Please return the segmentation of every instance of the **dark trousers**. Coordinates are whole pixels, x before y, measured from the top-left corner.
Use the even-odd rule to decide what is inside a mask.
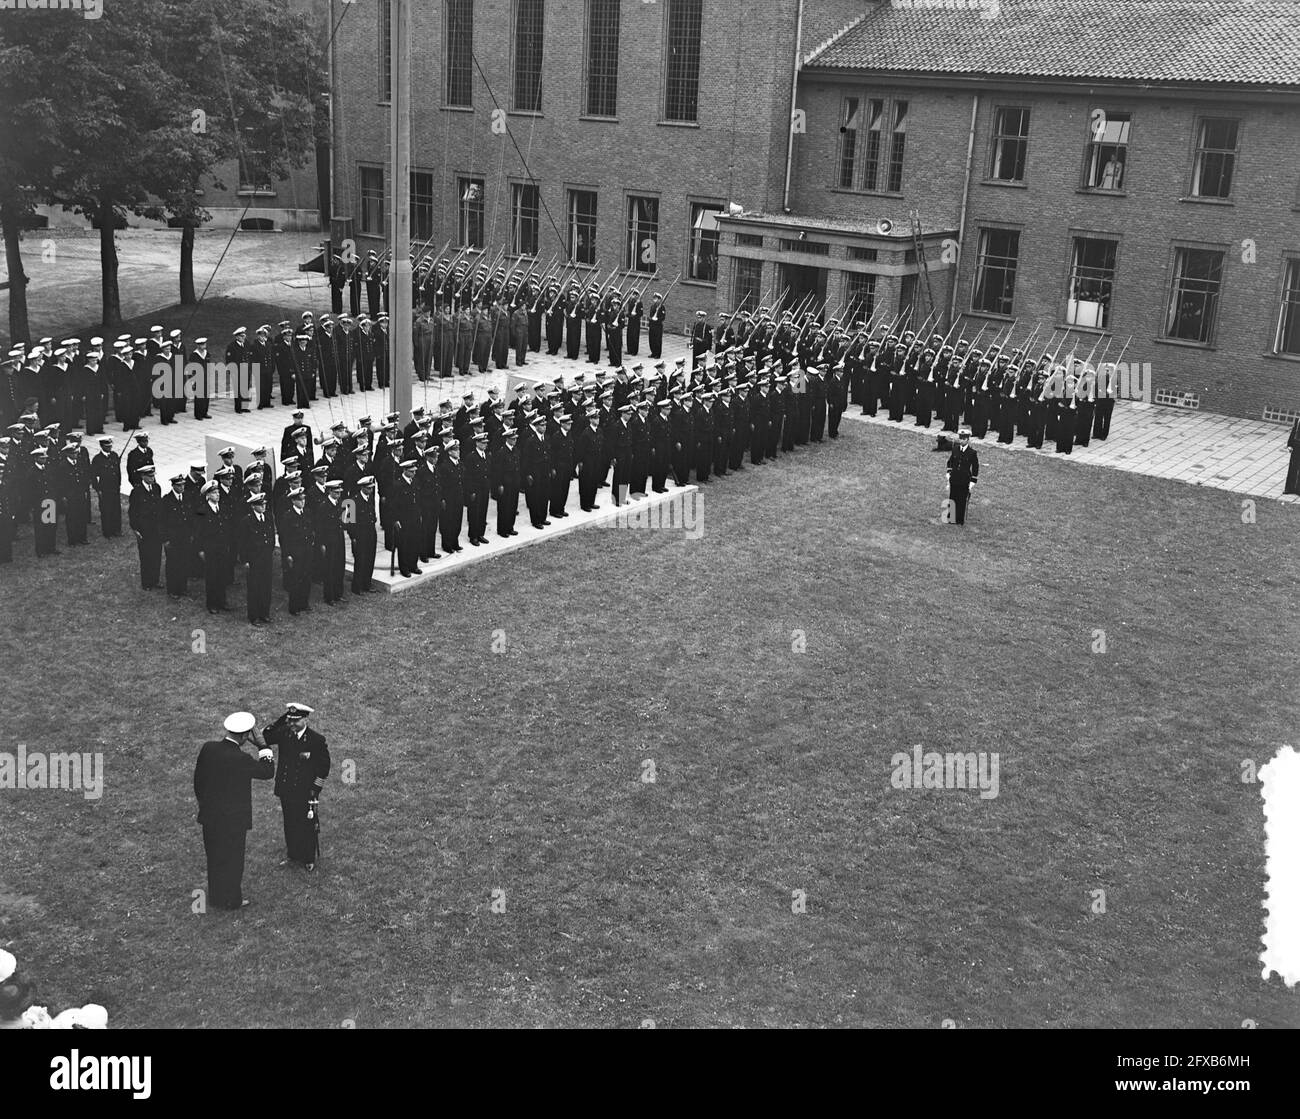
[[[954,523],[959,525],[964,524],[969,495],[969,486],[962,486],[952,483],[950,487],[950,499],[953,504],[952,516]]]
[[[550,497],[550,514],[557,516],[564,513],[570,491],[571,478],[567,476],[561,477],[558,471],[552,481]]]
[[[98,502],[101,521],[101,532],[104,537],[115,537],[121,535],[121,496],[116,490],[109,492],[98,492]]]
[[[268,547],[261,547],[252,555],[246,558],[248,562],[247,587],[247,617],[250,622],[257,620],[270,621],[273,569],[273,550]]]
[[[403,518],[397,531],[397,554],[399,571],[404,576],[412,575],[419,566],[424,528],[423,523],[417,518]]]
[[[584,511],[589,511],[595,507],[598,488],[600,480],[594,469],[584,469],[579,475],[579,488],[580,508]]]
[[[301,547],[292,554],[292,564],[286,568],[284,581],[288,599],[288,608],[291,615],[295,615],[309,609],[312,584],[310,569],[310,550]]]
[[[203,829],[204,845],[207,858],[208,903],[215,908],[239,909],[242,902],[242,879],[245,857],[246,830],[242,827],[223,824],[204,824]]]
[[[1105,398],[1097,401],[1095,405],[1093,437],[1104,441],[1109,434],[1111,418],[1115,402],[1113,398]]]
[[[536,484],[528,488],[525,493],[526,504],[529,510],[530,522],[536,527],[542,527],[547,518],[549,495],[548,485],[544,481],[539,480]]]
[[[461,500],[445,500],[439,518],[439,524],[444,552],[452,552],[460,549],[459,538],[462,526],[464,506]]]
[[[496,502],[497,508],[497,531],[499,536],[508,536],[513,529],[517,517],[519,492],[517,486],[507,487],[503,486],[497,496]]]
[[[361,593],[370,589],[377,548],[377,532],[373,523],[359,523],[353,527],[352,536],[353,572],[351,588],[354,593]]]
[[[204,564],[203,568],[205,585],[206,605],[209,610],[226,610],[226,594],[228,562],[228,555],[224,549],[210,546],[204,550]]]
[[[162,559],[162,537],[156,535],[142,535],[138,541],[138,548],[140,565],[141,588],[148,589],[158,586]]]
[[[165,573],[166,587],[168,594],[181,596],[186,594],[189,575],[190,552],[188,542],[177,542],[166,544],[166,568]]]
[[[288,859],[305,864],[315,862],[317,855],[317,835],[314,821],[307,818],[308,805],[305,799],[290,799],[282,797],[281,802],[285,838]]]
[[[466,502],[466,517],[469,537],[472,541],[486,538],[486,531],[489,496],[485,485],[482,491],[468,495]]]

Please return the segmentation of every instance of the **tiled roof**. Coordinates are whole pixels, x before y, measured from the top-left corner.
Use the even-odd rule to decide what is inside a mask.
[[[1300,87],[1300,0],[946,0],[882,0],[860,23],[809,56],[804,65],[811,69],[843,69],[981,76],[986,75],[1217,84],[1245,83]]]

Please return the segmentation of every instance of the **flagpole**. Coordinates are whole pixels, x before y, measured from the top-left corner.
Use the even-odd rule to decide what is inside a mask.
[[[413,346],[412,271],[410,256],[410,0],[392,0],[391,47],[391,155],[390,174],[392,205],[390,212],[390,227],[392,235],[392,255],[390,279],[390,365],[391,411],[399,414],[399,423],[405,425],[409,420],[412,397]]]

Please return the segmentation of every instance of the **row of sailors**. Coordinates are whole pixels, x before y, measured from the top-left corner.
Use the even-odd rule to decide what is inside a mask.
[[[805,443],[836,437],[848,390],[840,371],[810,374],[807,393],[773,369],[752,376],[721,368],[688,388],[679,374],[644,382],[621,373],[615,381],[519,387],[509,407],[494,388],[481,403],[468,393],[457,410],[446,400],[430,413],[418,406],[404,429],[391,414],[376,432],[366,423],[351,431],[343,424],[316,438],[304,424],[290,425],[283,435],[283,475],[273,480],[265,448],[256,449],[254,463],[242,472],[233,466],[234,448],[222,449],[223,466],[207,481],[202,462],[170,480],[170,493],[162,494],[151,461],[134,472],[129,518],[139,542],[142,587],[157,587],[165,558],[165,585],[172,596],[184,596],[190,579],[203,578],[208,611],[222,613],[238,564],[248,564],[248,618],[256,625],[270,620],[272,557],[278,538],[283,582],[291,615],[310,609],[313,584],[319,583],[327,605],[344,602],[347,536],[351,538],[353,594],[370,592],[379,537],[404,577],[423,573],[419,564],[460,552],[464,529],[472,546],[487,544],[489,502],[496,503],[496,535],[514,537],[521,496],[535,528],[567,516],[575,479],[581,510],[598,510],[598,490],[609,487],[616,505],[694,482],[770,460]]]
[[[91,493],[97,494],[102,536],[121,536],[121,507],[122,463],[111,436],[99,436],[97,452],[92,456],[84,444],[85,435],[78,430],[63,434],[58,423],[39,430],[34,426],[35,414],[27,414],[25,421],[9,425],[0,439],[0,563],[12,562],[14,541],[19,524],[32,523],[36,556],[56,555],[57,518],[64,517],[67,545],[78,546],[88,544],[88,528],[92,522]]]
[[[0,423],[11,424],[36,402],[42,415],[69,428],[83,424],[87,435],[102,434],[110,408],[125,430],[136,430],[156,409],[162,424],[170,424],[193,403],[195,420],[209,419],[213,393],[229,393],[234,396],[236,412],[274,406],[274,388],[278,380],[282,404],[307,403],[321,393],[327,397],[389,386],[387,315],[373,322],[366,316],[319,317],[305,311],[298,326],[287,320],[257,327],[250,338],[247,326],[236,327],[221,356],[210,350],[205,336],[186,343],[180,330],[152,326],[147,337],[118,336],[106,353],[102,337],[91,338],[84,352],[80,338],[67,338],[57,345],[47,337],[29,349],[22,343],[10,349],[0,365]]]

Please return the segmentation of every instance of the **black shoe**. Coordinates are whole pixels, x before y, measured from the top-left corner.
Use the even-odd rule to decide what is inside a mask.
[[[481,542],[477,539],[471,538],[469,543],[473,546],[479,546]]]

